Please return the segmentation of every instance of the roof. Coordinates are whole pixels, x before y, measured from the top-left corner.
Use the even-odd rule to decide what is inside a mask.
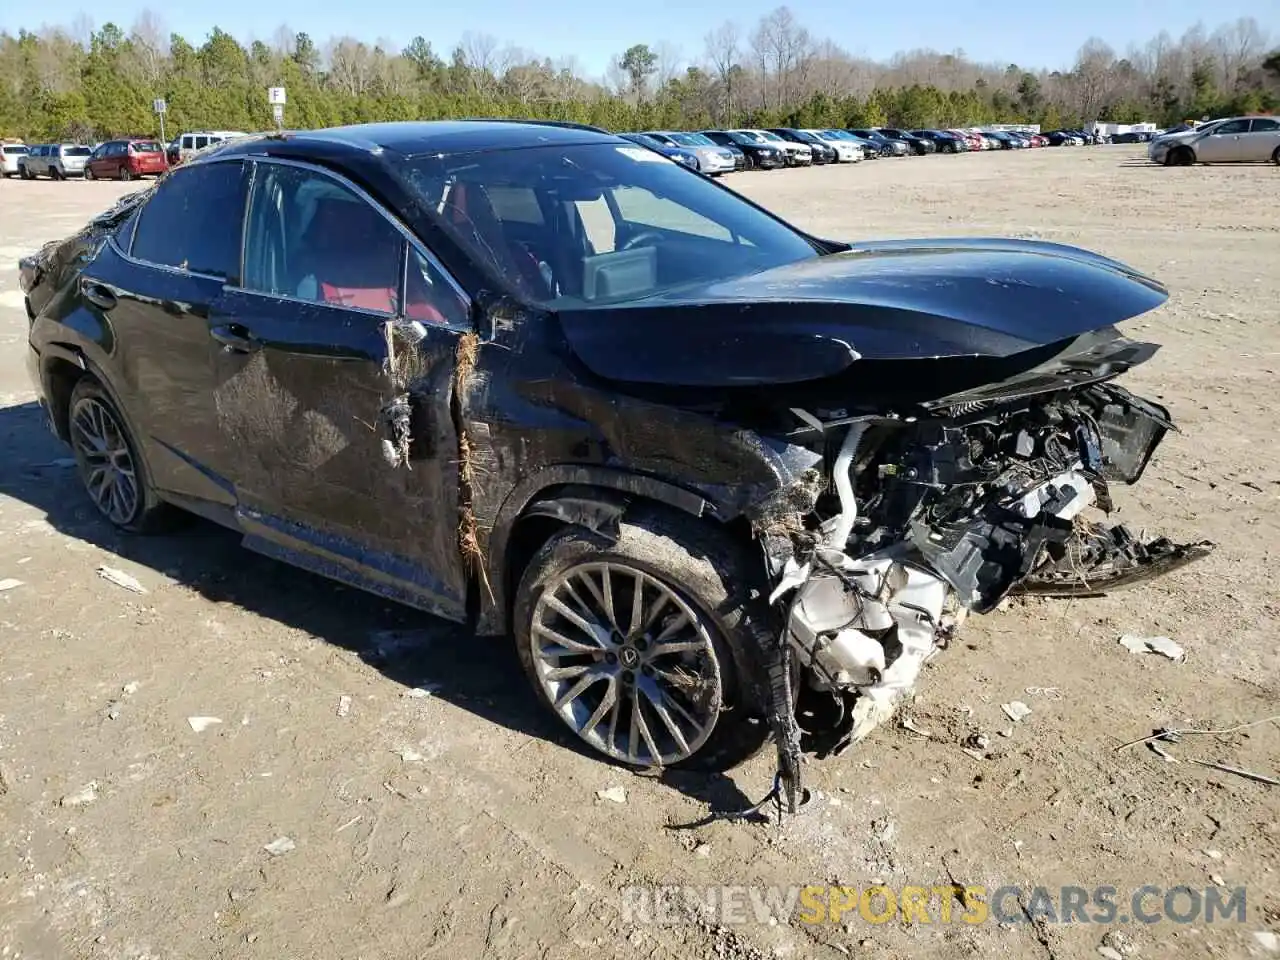
[[[450,120],[446,121],[409,121],[366,124],[286,133],[282,136],[294,152],[305,151],[308,145],[331,149],[362,151],[387,151],[406,156],[462,153],[480,150],[515,149],[538,146],[564,146],[604,142],[622,143],[621,138],[598,129],[582,125],[536,121],[477,120]],[[272,134],[234,142],[218,152],[221,157],[229,153],[254,152],[254,146],[264,139],[278,139],[282,135]]]

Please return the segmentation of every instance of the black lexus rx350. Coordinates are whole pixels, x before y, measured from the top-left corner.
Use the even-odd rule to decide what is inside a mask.
[[[580,739],[605,757],[636,766],[733,764],[774,734],[784,785],[798,782],[796,697],[825,704],[830,737],[858,741],[886,717],[970,611],[988,612],[1010,591],[1089,595],[1167,571],[1203,554],[1204,546],[1143,541],[1104,520],[1117,485],[1136,482],[1170,423],[1168,412],[1114,383],[1158,348],[1125,338],[1116,325],[1162,305],[1165,288],[1122,263],[1070,246],[1025,240],[948,239],[845,243],[810,236],[728,189],[628,141],[591,128],[514,121],[381,124],[242,139],[206,153],[20,264],[30,322],[28,364],[54,431],[72,446],[88,496],[108,521],[128,531],[154,530],[177,507],[241,531],[245,547],[447,618],[470,621],[477,635],[511,635],[538,698]]]

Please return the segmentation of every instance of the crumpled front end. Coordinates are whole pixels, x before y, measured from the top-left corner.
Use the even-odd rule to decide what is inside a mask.
[[[835,418],[794,410],[827,449],[828,486],[791,541],[793,552],[776,574],[771,599],[782,620],[782,642],[797,665],[804,692],[826,706],[806,713],[826,717],[826,730],[814,731],[833,753],[865,738],[913,691],[922,666],[944,648],[970,612],[987,613],[1015,590],[1060,597],[1098,594],[1169,572],[1209,553],[1210,543],[1176,544],[1164,539],[1145,542],[1105,518],[1112,508],[1111,484],[1136,482],[1165,433],[1174,427],[1165,410],[1109,383],[1025,398],[963,403],[925,417],[872,416]],[[780,740],[782,782],[799,774]]]

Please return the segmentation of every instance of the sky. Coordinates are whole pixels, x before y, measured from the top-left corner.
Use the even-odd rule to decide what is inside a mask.
[[[491,34],[503,46],[510,44],[552,58],[573,57],[587,76],[602,76],[612,58],[634,43],[671,43],[689,62],[702,57],[704,34],[731,18],[748,34],[760,17],[780,4],[775,0],[739,0],[715,3],[704,0],[655,0],[627,4],[609,0],[472,0],[461,3],[423,3],[419,0],[380,0],[358,4],[345,0],[219,0],[215,3],[163,4],[151,4],[165,27],[198,45],[215,24],[245,42],[255,38],[269,42],[282,23],[322,43],[331,36],[349,35],[370,43],[384,37],[400,47],[420,33],[445,58],[466,31]],[[1129,43],[1143,43],[1164,28],[1175,37],[1199,21],[1209,29],[1242,16],[1254,16],[1275,44],[1280,44],[1280,0],[872,0],[794,0],[789,4],[798,21],[818,39],[829,39],[853,53],[882,60],[907,49],[963,50],[971,59],[1053,69],[1069,68],[1080,45],[1097,35],[1121,53]],[[73,4],[34,5],[15,1],[0,6],[0,30],[37,29],[44,23],[69,25],[77,16]],[[147,4],[125,0],[97,0],[83,11],[95,27],[112,21],[127,30]]]

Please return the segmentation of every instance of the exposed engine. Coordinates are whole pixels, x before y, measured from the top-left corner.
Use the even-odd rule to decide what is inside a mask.
[[[1093,507],[1100,516],[1113,510],[1108,481],[1135,482],[1171,423],[1165,411],[1109,384],[1025,399],[972,405],[943,416],[904,418],[877,416],[835,418],[825,423],[808,411],[795,411],[807,423],[820,423],[829,442],[829,481],[805,539],[778,579],[771,601],[785,604],[787,639],[809,689],[830,696],[836,706],[837,749],[863,738],[885,719],[913,687],[922,665],[947,643],[969,611],[988,612],[1014,589],[1065,596],[1094,593],[1161,573],[1202,556],[1208,545],[1176,546],[1163,539],[1143,545],[1121,526],[1109,526],[1085,515]]]

